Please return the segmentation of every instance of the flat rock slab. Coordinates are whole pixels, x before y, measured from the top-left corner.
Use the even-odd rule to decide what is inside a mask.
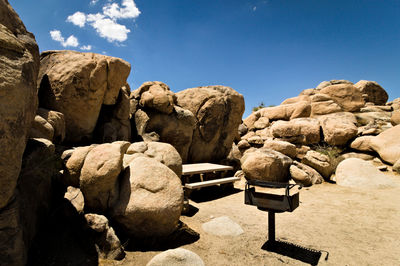
[[[388,175],[384,174],[375,167],[372,162],[356,158],[350,158],[341,162],[338,166],[336,170],[336,181],[338,185],[348,187],[353,187],[373,189],[380,188],[396,187],[399,185]]]
[[[159,254],[154,257],[148,262],[146,266],[166,266],[164,265],[173,266],[203,266],[205,265],[202,259],[195,253],[191,251],[181,248],[171,249],[163,252]]]
[[[222,236],[238,236],[244,233],[244,232],[240,225],[233,221],[228,217],[227,216],[223,216],[221,217],[215,218],[212,220],[203,224],[202,225],[202,229],[206,232],[213,235]]]

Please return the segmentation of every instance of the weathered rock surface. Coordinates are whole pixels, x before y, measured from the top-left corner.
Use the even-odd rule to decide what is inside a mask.
[[[290,120],[295,118],[308,117],[310,116],[311,112],[311,106],[309,102],[305,101],[301,101],[291,104],[286,104],[273,107],[267,107],[259,110],[261,116],[263,117],[267,117],[270,121],[279,120]]]
[[[350,158],[341,162],[338,166],[336,170],[336,183],[341,186],[373,189],[380,188],[391,187],[395,187],[396,183],[388,176],[382,173],[370,162],[355,158]]]
[[[121,180],[119,198],[115,203],[111,211],[112,217],[129,235],[137,237],[166,236],[172,233],[177,227],[183,204],[183,191],[180,178],[170,169],[153,158],[139,157],[132,161],[129,166],[125,171]]]
[[[302,160],[302,163],[311,167],[319,172],[324,178],[329,179],[334,170],[335,170],[333,166],[329,157],[328,156],[318,152],[311,150],[306,153],[306,154]]]
[[[318,120],[313,118],[296,118],[298,119],[293,119],[289,121],[276,121],[271,127],[271,131],[274,137],[288,141],[294,143],[305,144],[309,144],[318,143],[320,140],[320,124]]]
[[[353,83],[347,80],[332,80],[328,81],[324,81],[319,84],[316,88],[316,90],[322,90],[324,88],[332,85],[345,84],[353,85]]]
[[[169,143],[174,146],[181,156],[183,161],[186,162],[188,158],[190,146],[192,142],[193,133],[196,126],[196,121],[192,112],[175,105],[172,110],[174,111],[169,114],[162,113],[155,111],[143,110],[139,110],[134,114],[137,131],[140,136],[144,136],[149,133],[154,132],[159,136],[159,141]]]
[[[32,138],[43,138],[52,141],[53,139],[54,133],[54,129],[51,124],[47,122],[44,118],[38,115],[36,115],[33,122],[32,123],[29,133],[29,137]]]
[[[291,143],[286,141],[272,140],[266,140],[264,143],[263,147],[273,150],[277,151],[292,158],[295,158],[297,154],[296,147],[295,145]]]
[[[343,159],[354,158],[356,158],[364,160],[373,160],[374,158],[374,156],[369,154],[364,153],[352,152],[348,152],[350,153],[345,153],[341,155]]]
[[[244,231],[239,224],[238,224],[232,220],[227,216],[220,216],[222,217],[215,218],[208,222],[202,224],[202,229],[207,233],[218,236],[238,236],[245,232]]]
[[[292,163],[292,159],[285,155],[279,152],[270,149],[264,148],[258,149],[250,149],[245,152],[241,160],[242,169],[247,179],[253,179],[269,181],[278,182],[285,182],[289,180],[289,168]]]
[[[311,102],[311,115],[309,116],[314,117],[320,115],[324,115],[332,113],[340,112],[343,110],[342,109],[337,103],[332,100],[329,100],[325,101]]]
[[[127,166],[140,154],[147,157],[156,159],[156,160],[165,165],[173,171],[179,178],[182,174],[182,160],[179,154],[175,148],[171,144],[167,143],[157,142],[137,142],[131,144],[126,151],[126,153],[124,156],[124,165]]]
[[[105,216],[96,214],[89,213],[84,215],[87,225],[90,229],[97,247],[96,249],[100,258],[104,259],[117,260],[123,259],[125,255],[124,249],[119,239],[116,235],[112,227],[109,226],[108,220]]]
[[[324,138],[325,142],[331,145],[344,145],[353,138],[357,136],[358,130],[356,126],[357,121],[356,121],[355,117],[352,113],[346,112],[339,113],[335,113],[322,116],[318,117],[321,125]]]
[[[177,266],[203,266],[205,265],[201,258],[198,255],[191,251],[182,248],[179,248],[175,249],[171,249],[158,254],[149,261],[146,266],[162,266],[166,265]]]
[[[1,48],[0,58],[0,146],[2,150],[0,157],[0,210],[8,204],[14,194],[21,166],[21,162],[29,129],[34,118],[37,106],[36,93],[37,95],[36,80],[39,68],[39,52],[34,35],[27,31],[23,23],[17,14],[8,2],[4,0],[0,2],[0,50]]]
[[[373,151],[373,149],[371,147],[371,140],[375,137],[371,136],[363,136],[355,139],[350,145],[351,148],[360,151]]]
[[[64,140],[65,136],[65,121],[64,116],[62,113],[45,109],[43,108],[38,108],[37,113],[40,117],[44,118],[52,127],[54,131],[53,137],[52,141],[57,144],[62,142]]]
[[[80,187],[85,199],[85,207],[89,210],[99,212],[101,213],[107,210],[118,198],[119,189],[118,186],[118,178],[123,166],[123,156],[131,143],[122,141],[109,144],[109,143],[98,145],[91,149],[84,160],[79,179],[80,183]]]
[[[120,141],[130,141],[131,139],[130,109],[130,88],[128,84],[124,85],[126,86],[121,87],[118,97],[114,105],[102,105],[102,106],[96,126],[94,133],[94,141],[101,143]]]
[[[69,186],[68,185],[67,190],[64,195],[64,198],[68,200],[73,206],[79,214],[83,214],[84,212],[84,197],[82,193],[79,188]]]
[[[239,126],[241,122],[242,115],[244,111],[244,101],[243,96],[235,91],[231,88],[223,86],[209,86],[187,89],[176,94],[177,96],[177,104],[183,108],[191,111],[194,115],[196,120],[197,126],[194,131],[191,145],[189,150],[187,162],[213,162],[226,158],[230,151]]]
[[[54,201],[53,196],[53,181],[61,166],[55,154],[55,147],[51,142],[45,139],[29,139],[27,143],[23,158],[21,170],[19,177],[16,195],[12,203],[2,210],[0,214],[0,264],[9,265],[23,265],[27,255],[28,249],[34,244],[33,240],[40,227],[42,226],[50,215],[49,210]],[[8,257],[12,255],[15,257]]]
[[[146,82],[141,85],[137,90],[133,91],[133,98],[137,99],[141,107],[150,108],[154,109],[162,113],[169,114],[173,112],[174,105],[176,104],[176,96],[165,83],[160,82],[156,81],[152,81],[150,82]]]
[[[383,105],[387,102],[388,98],[388,94],[387,93],[378,83],[374,81],[361,80],[355,84],[353,86],[360,90],[362,94],[367,94],[367,98],[365,99],[367,102],[371,102],[375,104],[376,105]]]
[[[320,93],[328,94],[344,111],[349,112],[355,112],[365,105],[364,98],[363,100],[362,94],[359,89],[350,84],[342,83],[344,84],[331,85],[321,89]]]
[[[383,160],[391,164],[393,164],[400,159],[400,125],[398,125],[385,131],[380,134],[372,139],[371,140],[371,145],[372,149],[376,151]]]
[[[96,125],[102,105],[112,105],[116,104],[120,89],[125,84],[130,71],[130,64],[120,59],[92,53],[83,53],[72,51],[49,51],[41,53],[41,61],[38,81],[40,81],[39,96],[39,106],[50,110],[54,110],[63,113],[65,117],[66,129],[66,141],[71,142],[78,142],[84,140],[90,140]]]
[[[310,186],[315,184],[319,184],[323,182],[323,178],[317,171],[310,167],[304,164],[300,163],[296,161],[293,161],[293,164],[289,167],[290,174],[292,178],[297,184],[301,184],[305,186]]]
[[[390,122],[391,122],[392,125],[395,126],[400,124],[400,109],[393,111]]]

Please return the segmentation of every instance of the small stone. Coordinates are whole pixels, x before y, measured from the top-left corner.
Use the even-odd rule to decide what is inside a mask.
[[[213,235],[222,236],[238,236],[245,232],[243,230],[236,222],[232,221],[229,217],[225,216],[223,216],[214,219],[206,223],[202,224],[202,229],[206,232]]]

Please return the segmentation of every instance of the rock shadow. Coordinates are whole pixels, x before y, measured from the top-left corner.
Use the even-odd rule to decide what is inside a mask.
[[[83,216],[78,214],[76,210],[68,200],[64,199],[52,212],[48,220],[38,232],[29,251],[28,260],[27,265],[36,265],[40,266],[53,265],[86,265],[90,266],[98,265],[98,255],[96,249],[95,242],[88,232],[83,229],[86,222]]]
[[[190,195],[190,200],[193,200],[194,202],[198,203],[215,200],[218,199],[231,195],[241,192],[242,190],[234,188],[231,183],[226,185],[214,186],[213,186],[202,188],[201,189],[192,191]]]
[[[200,235],[195,231],[182,222],[179,222],[178,228],[171,234],[167,236],[163,237],[157,237],[135,238],[125,238],[120,235],[121,242],[124,246],[126,251],[164,251],[169,249],[173,249],[189,244],[196,242],[200,239]]]

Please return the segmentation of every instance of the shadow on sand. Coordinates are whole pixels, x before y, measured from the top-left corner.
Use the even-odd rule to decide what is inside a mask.
[[[191,192],[190,199],[197,203],[198,203],[215,200],[218,199],[234,194],[241,192],[242,190],[237,189],[232,186],[233,185],[227,184],[229,185],[214,186],[206,187],[199,190],[195,190]]]
[[[319,260],[322,254],[322,251],[315,250],[297,245],[292,243],[277,240],[273,241],[268,240],[262,247],[262,249],[267,251],[272,252],[292,258],[303,262],[312,265],[318,265]],[[329,255],[328,251],[325,260],[327,260]]]

